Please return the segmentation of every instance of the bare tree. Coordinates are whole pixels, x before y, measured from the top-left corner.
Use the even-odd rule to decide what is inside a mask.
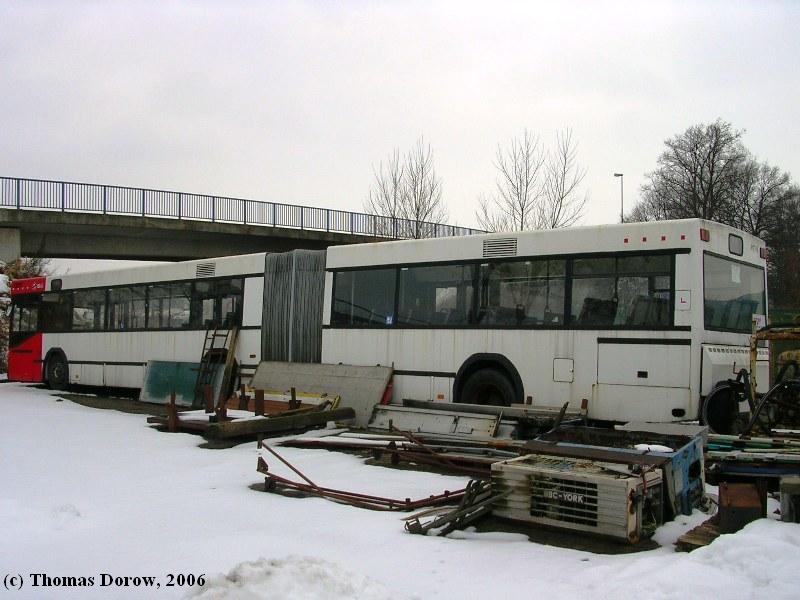
[[[638,207],[637,216],[652,219],[696,217],[729,222],[736,211],[734,197],[737,178],[747,157],[747,152],[741,144],[742,132],[733,129],[730,123],[718,120],[708,125],[695,125],[665,142],[666,149],[657,160],[658,168],[646,176],[648,180],[641,188],[641,202],[644,206]]]
[[[771,305],[797,311],[800,306],[800,243],[797,232],[800,228],[800,188],[790,184],[777,204],[776,213],[773,226],[763,235],[769,247],[768,276],[769,298]]]
[[[507,148],[498,147],[495,164],[498,174],[495,193],[492,197],[480,196],[476,218],[482,227],[490,231],[506,231],[565,227],[573,224],[581,217],[587,198],[578,191],[587,171],[577,164],[577,149],[570,129],[557,133],[555,150],[545,153],[538,138],[525,129],[521,137],[513,138]]]
[[[490,231],[510,231],[536,228],[537,216],[537,207],[541,194],[539,178],[545,159],[538,137],[533,135],[526,128],[521,137],[513,138],[507,148],[498,145],[495,162],[495,166],[498,172],[495,194],[490,198],[482,197],[476,217],[481,227]]]
[[[431,226],[444,221],[447,217],[447,212],[442,202],[442,187],[441,182],[436,173],[433,163],[433,157],[430,145],[426,145],[421,136],[414,147],[407,155],[405,173],[405,193],[402,205],[402,214],[412,225],[414,238],[432,237],[436,235]]]
[[[396,220],[402,218],[402,209],[404,190],[404,165],[401,161],[399,149],[395,149],[389,156],[384,164],[382,160],[378,168],[373,167],[374,180],[365,207],[366,212],[381,217],[376,223],[376,233],[394,237],[396,233]]]
[[[759,163],[741,143],[742,132],[733,129],[730,123],[719,120],[709,125],[696,125],[665,142],[666,149],[658,159],[658,168],[647,175],[647,182],[641,187],[641,199],[625,220],[640,221],[699,217],[725,223],[762,237],[776,226],[781,199],[785,197],[792,183],[789,174],[765,162]]]
[[[749,157],[737,171],[732,186],[732,203],[728,223],[738,228],[762,238],[777,227],[782,208],[782,203],[791,185],[789,174],[765,162],[761,163]]]
[[[478,198],[479,207],[475,214],[480,227],[491,232],[506,231],[515,230],[508,215],[505,211],[497,210],[494,197],[488,197],[484,194],[480,194]]]
[[[432,151],[421,136],[401,162],[399,151],[395,150],[388,158],[385,166],[382,162],[378,169],[374,169],[374,180],[364,209],[379,218],[388,217],[388,219],[381,219],[379,232],[389,235],[416,238],[432,237],[436,235],[436,225],[447,219],[447,211],[442,200],[442,183],[435,170]],[[385,228],[391,226],[391,234]]]
[[[586,174],[586,169],[579,166],[577,162],[577,144],[573,141],[572,130],[566,129],[556,135],[556,147],[548,156],[542,190],[542,198],[538,208],[538,228],[551,229],[572,226],[581,218],[588,198],[588,193],[581,194],[579,188]]]

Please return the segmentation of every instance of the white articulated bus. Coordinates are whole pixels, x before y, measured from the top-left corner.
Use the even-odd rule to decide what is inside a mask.
[[[754,315],[766,316],[766,249],[762,240],[721,224],[693,219],[358,245],[328,248],[322,340],[322,362],[394,366],[394,397],[488,404],[531,403],[535,406],[558,407],[567,401],[575,411],[586,398],[591,419],[614,421],[672,421],[698,418],[702,400],[716,382],[734,377],[734,370],[749,366],[748,344]],[[758,381],[766,379],[766,366]]]
[[[261,359],[394,366],[394,400],[406,398],[503,405],[523,403],[556,408],[570,401],[573,411],[587,398],[590,418],[613,421],[697,419],[702,400],[717,382],[734,377],[734,371],[749,366],[748,344],[754,315],[766,314],[765,243],[730,227],[702,220],[682,220],[332,247],[325,251],[246,255],[103,272],[13,281],[9,379],[18,381],[142,388],[148,361],[199,362],[207,329],[240,327],[236,357],[244,383]],[[765,360],[757,381],[768,381]]]
[[[16,280],[11,283],[12,314],[9,356],[9,380],[47,383],[60,390],[71,384],[142,389],[148,361],[200,362],[207,330],[239,328],[235,356],[240,374],[245,382],[262,359],[319,361],[320,350],[321,298],[316,309],[297,300],[304,295],[322,296],[324,251],[298,251],[280,254],[263,253],[139,267],[111,271]]]

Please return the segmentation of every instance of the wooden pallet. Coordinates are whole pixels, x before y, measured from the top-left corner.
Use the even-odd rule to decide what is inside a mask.
[[[714,515],[703,523],[679,537],[676,543],[676,551],[687,552],[706,546],[710,544],[721,535],[718,515]]]

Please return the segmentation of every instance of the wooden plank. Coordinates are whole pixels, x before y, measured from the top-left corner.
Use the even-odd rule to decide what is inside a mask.
[[[265,411],[264,389],[255,389],[255,409],[254,411],[256,416],[263,416]]]
[[[198,431],[203,432],[207,430],[209,425],[207,422],[199,421],[184,421],[179,419],[176,425],[178,431]],[[147,418],[147,423],[160,426],[160,427],[169,428],[169,419],[165,417],[152,416]]]
[[[224,346],[227,346],[226,359],[223,375],[222,383],[220,389],[220,394],[217,403],[217,409],[224,407],[227,402],[227,391],[230,386],[238,338],[239,328],[235,326],[230,328],[225,338],[225,342]]]
[[[698,548],[706,546],[710,544],[721,535],[718,525],[718,520],[715,515],[700,525],[687,532],[678,538],[676,545],[676,551],[689,552]]]
[[[353,408],[347,407],[338,409],[319,411],[301,411],[293,414],[271,417],[228,421],[223,423],[209,423],[208,428],[208,436],[223,439],[234,437],[253,435],[261,433],[270,433],[297,430],[324,424],[330,421],[347,420],[355,417],[355,412]]]
[[[177,431],[177,427],[179,422],[179,417],[177,412],[176,403],[176,393],[173,391],[170,396],[170,401],[167,407],[168,417],[168,429],[171,433]]]

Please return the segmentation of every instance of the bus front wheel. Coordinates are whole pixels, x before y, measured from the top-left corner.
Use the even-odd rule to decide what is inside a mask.
[[[50,388],[61,391],[67,388],[69,381],[69,371],[67,361],[63,354],[54,354],[47,360],[46,369],[47,382]]]
[[[482,368],[471,374],[465,383],[461,395],[460,402],[471,404],[510,406],[515,396],[514,387],[508,377],[498,370],[491,368]]]

